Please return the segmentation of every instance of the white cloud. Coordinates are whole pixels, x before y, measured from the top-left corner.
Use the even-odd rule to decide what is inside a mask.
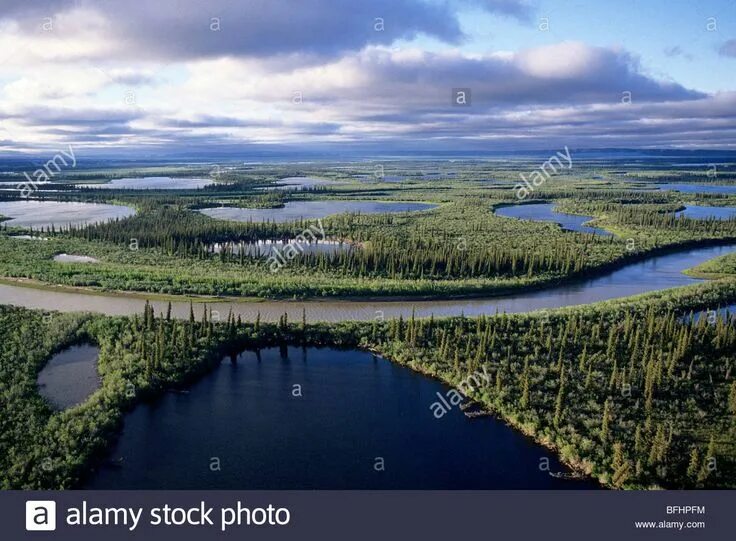
[[[17,21],[10,19],[0,19],[0,68],[5,69],[9,67],[26,67],[50,63],[69,62],[91,59],[103,60],[119,51],[119,46],[108,39],[110,24],[105,18],[91,10],[74,10],[49,17],[50,23],[43,17],[38,16],[22,25]]]
[[[364,3],[344,4],[335,12],[324,11],[328,0],[306,0],[291,18],[285,16],[286,0],[273,0],[242,29],[243,9],[224,10],[222,23],[231,34],[212,33],[207,26],[212,9],[182,0],[178,11],[166,12],[173,0],[145,4],[126,14],[127,4],[82,2],[44,0],[36,11],[27,11],[22,2],[15,2],[15,18],[0,14],[0,137],[19,146],[68,142],[105,145],[265,142],[376,141],[467,141],[540,140],[561,137],[604,141],[682,143],[685,132],[693,145],[736,144],[736,136],[723,121],[733,116],[734,94],[709,96],[644,73],[635,54],[619,48],[599,47],[572,41],[524,49],[468,53],[462,50],[453,11],[445,4],[390,36],[373,36],[360,26],[375,15]],[[524,20],[530,12],[524,3],[511,0],[462,0],[462,5],[488,8]],[[389,25],[406,21],[422,2],[418,0],[381,0]],[[415,37],[420,32],[450,44],[437,53],[414,46],[393,50],[395,40]],[[451,106],[450,92],[453,87],[471,87],[473,105],[466,109]],[[122,92],[127,89],[135,90],[135,103],[124,105]],[[46,14],[51,14],[54,29],[46,31],[40,27]],[[631,92],[633,104],[621,104],[622,92]],[[439,20],[448,12],[452,20]]]
[[[589,47],[579,42],[565,42],[557,44],[549,45],[522,51],[515,56],[515,63],[523,71],[531,76],[544,79],[550,78],[557,79],[564,79],[585,77],[592,72],[597,70],[615,53],[606,49]]]

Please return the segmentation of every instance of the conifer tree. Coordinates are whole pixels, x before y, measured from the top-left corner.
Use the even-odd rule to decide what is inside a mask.
[[[604,408],[601,425],[601,440],[603,444],[607,443],[609,433],[611,418],[611,403],[610,399],[606,399],[604,404]]]

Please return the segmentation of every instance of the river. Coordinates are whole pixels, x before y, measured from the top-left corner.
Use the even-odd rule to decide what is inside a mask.
[[[514,313],[584,304],[697,283],[701,281],[687,276],[681,272],[708,260],[733,251],[736,247],[735,243],[729,245],[681,249],[671,253],[653,256],[641,261],[633,262],[595,277],[557,285],[538,290],[487,298],[444,300],[406,300],[402,301],[360,300],[259,301],[225,300],[209,304],[224,321],[230,309],[245,320],[254,320],[259,312],[263,321],[275,321],[286,312],[292,321],[301,320],[303,308],[308,321],[370,320],[376,318],[407,317],[415,310],[417,317],[492,314],[499,312]],[[57,290],[45,290],[0,283],[0,303],[47,310],[72,311],[89,311],[112,315],[129,315],[142,312],[146,296],[130,296],[107,294],[95,294]],[[189,301],[183,300],[172,303],[172,312],[176,317],[189,318]],[[168,304],[164,301],[153,301],[156,312],[165,312]]]

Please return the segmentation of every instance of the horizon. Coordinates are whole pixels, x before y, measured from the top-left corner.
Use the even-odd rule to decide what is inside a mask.
[[[470,151],[455,150],[439,151],[426,150],[386,151],[362,151],[354,149],[350,151],[304,150],[278,148],[265,149],[257,151],[188,152],[157,154],[151,153],[145,154],[135,149],[119,153],[107,153],[103,150],[85,149],[86,154],[77,154],[77,168],[97,164],[113,165],[117,163],[189,163],[193,164],[232,163],[256,164],[266,162],[282,163],[353,162],[382,160],[415,162],[430,161],[450,161],[455,162],[476,161],[521,160],[542,158],[558,150],[551,147],[525,150],[504,150]],[[710,159],[717,163],[736,161],[736,150],[714,148],[700,149],[652,148],[569,148],[570,152],[580,159],[591,161],[597,160],[614,162],[631,158],[656,160],[677,159]],[[48,153],[0,153],[0,164],[45,162],[51,154],[63,151],[63,147],[55,149],[49,149]]]

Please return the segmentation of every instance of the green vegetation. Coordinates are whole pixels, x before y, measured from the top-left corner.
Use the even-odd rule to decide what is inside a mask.
[[[285,317],[277,324],[242,322],[229,316],[227,322],[214,323],[205,308],[199,320],[176,321],[147,307],[142,317],[119,318],[85,315],[48,315],[35,311],[0,306],[0,336],[4,345],[0,360],[0,385],[5,415],[0,420],[0,485],[4,488],[67,488],[77,486],[103,454],[119,427],[124,411],[140,400],[184,384],[216,365],[224,355],[280,344],[366,348],[380,353],[392,360],[456,386],[478,370],[492,374],[491,384],[468,391],[469,397],[540,442],[556,449],[565,462],[613,487],[735,487],[736,472],[736,399],[733,352],[736,348],[736,319],[710,321],[706,318],[688,316],[690,310],[721,306],[736,301],[736,284],[726,280],[637,298],[545,313],[469,318],[392,320],[387,322],[323,324],[288,323]],[[103,385],[84,404],[56,413],[40,397],[35,386],[36,375],[54,352],[78,341],[90,341],[100,346],[99,370]]]
[[[0,307],[0,340],[3,346],[0,356],[0,384],[3,416],[0,420],[0,469],[3,473],[0,482],[1,488],[68,488],[77,484],[94,457],[103,452],[120,425],[123,411],[136,401],[174,384],[183,383],[203,371],[209,363],[219,359],[217,347],[224,339],[208,324],[158,320],[155,330],[150,312],[143,318],[106,318],[73,314],[44,314],[37,311]],[[36,377],[51,355],[69,345],[86,341],[97,344],[101,351],[98,370],[102,380],[102,387],[80,406],[56,413],[37,393]]]
[[[376,350],[405,365],[457,386],[482,370],[492,375],[492,383],[469,394],[480,404],[536,440],[557,450],[562,460],[578,470],[597,478],[605,485],[618,488],[708,488],[736,486],[736,323],[736,318],[711,320],[687,316],[687,308],[714,308],[736,301],[736,284],[728,282],[651,295],[642,298],[538,314],[454,319],[435,322],[425,320],[395,321],[375,332]]]
[[[687,271],[687,274],[697,277],[709,279],[715,279],[732,276],[736,276],[736,253],[731,253],[706,262],[694,268]]]
[[[49,313],[0,306],[0,488],[76,488],[103,457],[129,408],[166,390],[185,385],[235,352],[281,344],[364,348],[455,386],[479,370],[492,373],[492,384],[469,392],[470,398],[539,442],[557,450],[564,462],[614,488],[736,488],[736,385],[734,376],[736,320],[689,316],[691,310],[714,309],[736,303],[736,255],[730,254],[699,266],[690,273],[720,281],[618,301],[541,313],[360,323],[302,324],[229,321],[215,324],[206,311],[181,322],[150,311],[133,318]],[[135,206],[139,214],[128,219],[68,230],[43,230],[44,241],[14,239],[10,235],[27,231],[0,224],[0,277],[34,279],[44,283],[159,294],[232,295],[255,297],[409,296],[492,295],[580,278],[674,246],[736,242],[736,220],[697,220],[673,217],[684,204],[736,206],[736,197],[648,190],[653,182],[710,181],[702,175],[667,168],[632,171],[576,163],[569,175],[554,177],[534,192],[534,201],[555,202],[562,211],[593,216],[593,224],[615,233],[609,237],[563,231],[557,224],[501,218],[492,212],[496,206],[517,203],[513,187],[520,171],[532,170],[537,164],[468,162],[450,174],[443,168],[438,178],[428,178],[416,163],[393,164],[386,174],[404,178],[400,184],[373,178],[372,164],[223,166],[219,183],[197,191],[136,193],[122,190],[77,190],[68,182],[147,174],[197,176],[209,174],[203,166],[150,166],[72,171],[62,178],[61,192],[38,192],[39,199],[118,203]],[[275,274],[265,260],[226,250],[215,254],[211,244],[292,239],[312,223],[240,223],[214,220],[195,211],[213,205],[277,208],[287,201],[332,199],[427,201],[439,204],[433,211],[383,215],[344,214],[322,220],[328,238],[350,242],[355,248],[344,253],[300,255]],[[98,345],[101,386],[84,404],[56,412],[36,392],[36,375],[55,352],[80,341]],[[343,182],[303,192],[261,192],[279,177],[309,175]],[[54,263],[53,256],[61,252],[96,257],[99,264]],[[726,167],[719,184],[736,182],[732,168]],[[18,199],[12,192],[3,192],[2,200]],[[430,172],[441,165],[422,164]]]
[[[226,169],[228,181],[195,191],[138,193],[121,190],[80,190],[59,195],[41,191],[41,197],[68,200],[117,202],[138,208],[137,216],[94,226],[42,232],[52,240],[42,244],[10,240],[0,233],[0,250],[8,256],[0,260],[0,276],[32,279],[55,284],[153,293],[278,298],[385,296],[400,297],[486,296],[588,276],[662,249],[685,244],[736,241],[736,220],[697,220],[673,216],[686,203],[736,206],[736,197],[633,190],[628,177],[586,167],[552,179],[534,193],[535,201],[555,202],[562,211],[594,216],[593,225],[616,233],[610,237],[564,231],[556,224],[503,218],[493,214],[494,207],[518,203],[513,187],[527,164],[504,166],[468,163],[458,167],[454,174],[427,179],[424,171],[442,170],[439,164],[424,164],[422,170],[410,163],[386,172],[407,179],[399,183],[356,180],[355,175],[371,173],[361,166],[332,168],[327,165],[304,169],[278,165]],[[197,209],[220,205],[278,209],[285,201],[344,200],[425,201],[440,204],[435,210],[413,213],[376,215],[345,214],[322,219],[327,239],[350,242],[354,249],[332,253],[301,253],[276,273],[270,271],[267,259],[225,249],[216,254],[211,245],[271,240],[290,241],[315,221],[287,223],[242,223],[217,220],[200,214]],[[341,182],[304,191],[261,191],[270,181],[290,175],[309,175]],[[62,252],[93,256],[102,262],[95,265],[59,265],[50,261],[54,254]],[[194,177],[203,170],[194,168],[186,174]],[[119,176],[112,169],[107,177]]]

